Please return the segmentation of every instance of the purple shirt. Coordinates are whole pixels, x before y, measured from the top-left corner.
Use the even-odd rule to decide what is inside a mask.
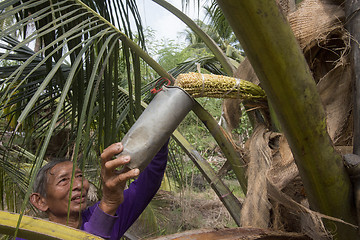
[[[127,230],[135,221],[140,215],[149,203],[160,187],[166,166],[168,151],[167,144],[165,144],[137,179],[130,184],[129,188],[124,191],[124,201],[117,210],[115,216],[109,215],[105,213],[98,207],[99,201],[82,212],[82,225],[80,229],[92,234],[102,237],[102,238],[114,240],[120,239]],[[21,240],[23,238],[16,238],[17,240]]]

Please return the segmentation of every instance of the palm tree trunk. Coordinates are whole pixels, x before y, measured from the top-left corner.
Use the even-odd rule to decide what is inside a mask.
[[[360,33],[359,29],[360,25],[360,17],[358,12],[360,5],[360,0],[346,0],[345,5],[346,27],[352,37],[350,38],[351,42],[351,50],[350,55],[352,70],[352,77],[354,81],[353,108],[353,154],[360,156],[360,51],[359,47]],[[357,210],[358,226],[360,221],[360,190],[360,181],[356,177],[351,178],[353,184],[355,203]]]
[[[360,101],[360,67],[359,69],[360,63],[360,51],[359,47],[360,33],[359,29],[360,25],[360,15],[358,14],[358,10],[360,6],[360,0],[348,0],[345,2],[346,20],[346,27],[352,36],[351,41],[351,63],[353,71],[353,78],[355,82],[354,94],[353,113],[354,124],[353,125],[354,129],[353,130],[353,153],[359,155],[360,153]]]
[[[343,165],[341,156],[335,152],[326,128],[326,117],[313,78],[302,53],[286,19],[280,11],[275,1],[263,0],[252,1],[244,0],[218,0],[219,4],[243,47],[272,105],[293,153],[312,209],[328,215],[333,216],[354,224],[356,220],[354,213],[351,184]],[[360,239],[355,229],[340,223],[328,222],[326,224],[329,231],[334,234],[334,239]]]

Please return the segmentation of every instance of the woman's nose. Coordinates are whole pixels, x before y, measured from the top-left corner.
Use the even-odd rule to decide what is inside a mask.
[[[82,178],[78,177],[80,178],[75,178],[73,184],[72,191],[77,190],[82,191],[80,190],[87,192],[89,187],[89,184],[87,180],[88,179]]]
[[[81,189],[82,185],[82,180],[84,179],[80,178],[74,178],[73,183],[73,190],[77,189]]]

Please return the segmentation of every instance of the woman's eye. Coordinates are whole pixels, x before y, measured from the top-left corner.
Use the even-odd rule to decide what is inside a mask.
[[[68,179],[67,178],[63,178],[59,180],[59,183],[65,183]]]

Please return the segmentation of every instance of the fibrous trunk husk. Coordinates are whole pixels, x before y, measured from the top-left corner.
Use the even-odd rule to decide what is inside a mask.
[[[193,230],[155,238],[152,240],[187,240],[192,239],[201,240],[199,239],[208,240],[238,240],[242,239],[247,240],[274,240],[272,239],[281,240],[289,240],[287,239],[296,240],[306,240],[310,239],[306,236],[298,233],[289,233],[278,231],[273,231],[265,229],[253,228],[232,228],[228,229],[203,229]]]
[[[253,134],[247,143],[249,151],[248,156],[248,191],[242,207],[241,216],[241,227],[271,228],[278,231],[295,232],[301,232],[313,239],[322,240],[331,239],[330,235],[326,231],[321,220],[324,216],[309,209],[307,205],[307,200],[301,180],[298,176],[298,171],[289,147],[285,138],[282,134],[269,131],[264,125],[258,125]]]
[[[352,135],[351,130],[345,128],[351,120],[351,97],[352,91],[350,86],[351,82],[350,68],[348,66],[349,62],[347,54],[349,50],[349,36],[343,26],[344,12],[342,7],[334,4],[331,0],[303,0],[295,12],[289,12],[288,18],[290,25],[299,44],[303,51],[316,82],[319,83],[319,92],[323,101],[324,107],[327,113],[327,121],[329,129],[329,133],[336,145],[348,145]],[[235,106],[240,104],[240,100],[228,99],[224,101],[223,115],[229,127],[228,130],[231,131],[239,125],[240,120],[237,116],[241,116],[240,109]],[[249,61],[246,58],[240,65],[235,73],[235,77],[247,80],[255,84],[260,84],[260,83]],[[280,1],[284,10],[288,6]],[[344,139],[345,133],[348,137]],[[337,85],[341,89],[336,89]],[[346,101],[343,96],[347,96]],[[332,100],[328,101],[330,97]],[[335,107],[342,106],[342,108]]]
[[[304,0],[295,11],[287,11],[287,17],[312,72],[327,116],[327,125],[329,134],[335,146],[339,146],[338,149],[346,149],[345,153],[351,149],[352,141],[352,131],[351,127],[352,115],[352,81],[348,56],[349,48],[349,35],[343,27],[344,11],[342,7],[329,0]],[[267,227],[279,230],[303,232],[313,239],[330,239],[331,237],[326,231],[320,219],[327,217],[308,209],[306,195],[294,160],[286,139],[282,134],[262,130],[261,135],[258,128],[246,145],[249,155],[249,179],[248,192],[243,207],[242,217],[247,216],[244,220],[244,226]],[[234,76],[259,84],[257,77],[247,58],[240,65]],[[235,128],[240,120],[232,117],[238,115],[236,105],[240,101],[228,99],[224,103],[224,116]],[[267,173],[267,180],[263,178],[264,173]],[[264,186],[265,182],[271,185]],[[333,221],[342,221],[337,218]]]
[[[271,164],[271,150],[264,136],[267,132],[264,125],[259,125],[255,130],[249,142],[249,162],[247,171],[248,183],[247,193],[241,212],[241,226],[248,227],[268,228],[270,219],[270,203],[268,199],[266,188],[267,184],[266,176]]]

